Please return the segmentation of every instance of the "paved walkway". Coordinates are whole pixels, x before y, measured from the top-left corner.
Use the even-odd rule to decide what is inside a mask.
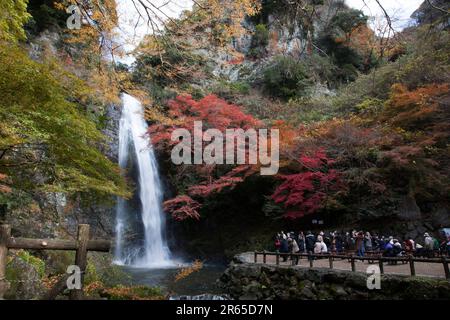
[[[439,263],[415,262],[415,270],[417,276],[424,276],[444,278],[445,280],[445,274],[443,264]],[[384,273],[391,274],[410,275],[410,268],[409,264],[403,264],[399,262],[397,265],[389,265],[384,262]],[[333,261],[333,268],[335,269],[351,271],[351,263],[346,260],[342,260],[338,259]],[[318,259],[314,260],[314,268],[329,268],[329,260],[327,259]],[[359,261],[355,261],[356,272],[357,271],[366,273],[367,268],[370,264],[366,261],[365,262]],[[305,258],[301,258],[298,265],[300,267],[309,268],[309,261]],[[276,261],[275,256],[268,256],[266,258],[266,263],[275,265]],[[292,262],[289,260],[283,263],[281,258],[280,260],[280,265],[290,266]],[[258,254],[258,263],[262,263],[263,256]],[[254,261],[254,256],[249,256],[247,261]]]

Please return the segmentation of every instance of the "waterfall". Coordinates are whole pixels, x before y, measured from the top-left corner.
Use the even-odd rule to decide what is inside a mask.
[[[134,160],[138,172],[137,187],[140,212],[135,212],[136,208],[128,205],[126,200],[119,198],[117,205],[116,244],[115,255],[116,263],[141,267],[166,267],[172,265],[170,258],[170,253],[164,237],[165,223],[164,214],[162,208],[162,191],[155,154],[149,137],[147,133],[147,124],[144,119],[142,105],[137,99],[127,94],[122,94],[123,105],[119,133],[119,166],[124,169]],[[127,243],[127,230],[130,226],[129,219],[133,214],[141,217],[143,240],[139,245]]]

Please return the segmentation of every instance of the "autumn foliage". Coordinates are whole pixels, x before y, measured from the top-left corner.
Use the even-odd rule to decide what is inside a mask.
[[[331,168],[334,161],[327,156],[322,148],[309,155],[301,155],[299,161],[303,168],[301,172],[288,175],[279,176],[283,182],[279,185],[272,196],[275,203],[280,204],[287,210],[285,217],[292,219],[300,218],[313,213],[322,208],[326,197],[329,192],[338,190],[342,186],[340,173],[336,170]]]
[[[243,112],[239,106],[227,102],[214,95],[209,95],[197,101],[191,95],[181,95],[168,102],[166,113],[171,122],[160,122],[149,127],[149,131],[154,145],[161,150],[169,150],[171,146],[179,142],[171,141],[172,132],[178,128],[185,128],[194,134],[194,121],[202,121],[204,129],[213,128],[225,133],[226,129],[247,129],[260,127],[262,123],[250,115]],[[255,166],[245,165],[230,166],[217,170],[218,165],[197,165],[193,170],[198,182],[189,186],[185,191],[186,194],[165,202],[165,209],[177,220],[183,220],[187,218],[200,219],[198,211],[202,205],[192,198],[205,198],[213,194],[232,189],[256,171]]]

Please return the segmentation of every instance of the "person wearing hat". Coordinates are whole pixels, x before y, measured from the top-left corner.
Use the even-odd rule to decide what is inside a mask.
[[[434,242],[433,238],[428,234],[430,233],[425,233],[424,236],[424,245],[426,254],[428,257],[432,257],[433,255],[434,246]]]

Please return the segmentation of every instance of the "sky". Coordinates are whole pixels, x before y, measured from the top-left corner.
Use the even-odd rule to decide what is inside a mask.
[[[387,12],[391,17],[393,21],[393,27],[398,31],[402,30],[404,27],[408,26],[411,22],[410,17],[413,12],[422,4],[423,0],[379,0],[380,4],[385,8]],[[367,16],[383,19],[384,15],[381,9],[375,0],[346,0],[347,5],[354,8],[362,10]],[[375,23],[372,18],[371,26],[373,26]]]

